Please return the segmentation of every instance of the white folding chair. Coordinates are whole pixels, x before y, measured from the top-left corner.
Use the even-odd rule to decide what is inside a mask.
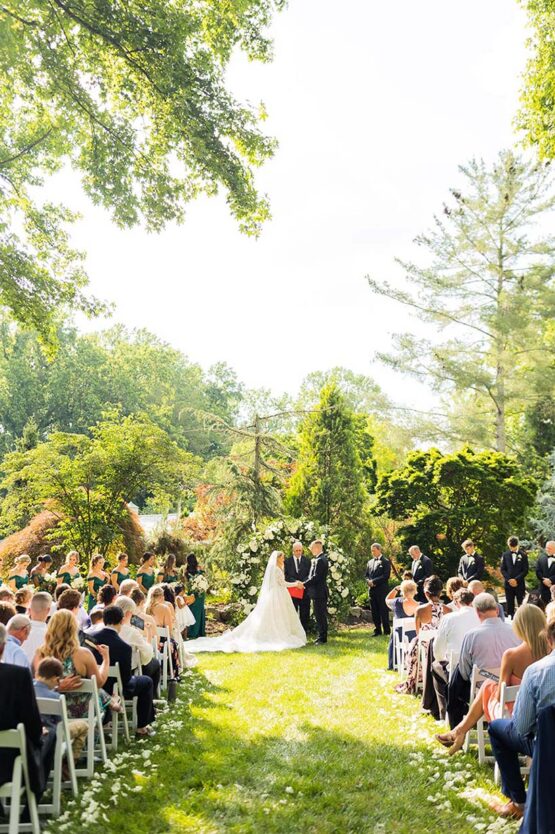
[[[448,654],[448,684],[450,684],[459,661],[460,653],[451,650]],[[445,724],[448,729],[450,726],[449,717],[446,711],[445,720]]]
[[[477,723],[475,730],[471,730],[467,733],[464,744],[464,751],[468,752],[471,743],[475,740],[478,748],[478,760],[480,765],[495,761],[494,755],[486,755],[486,723],[482,715]],[[474,664],[470,682],[470,692],[469,705],[473,703],[477,692],[483,683],[491,678],[481,674],[480,669]],[[483,670],[498,676],[500,671],[499,667],[494,669]]]
[[[23,832],[32,832],[32,834],[40,834],[40,825],[35,795],[31,789],[29,777],[26,744],[26,739],[24,726],[21,722],[16,729],[0,731],[0,750],[8,749],[17,751],[13,766],[11,780],[0,786],[0,801],[5,808],[9,802],[9,824],[0,824],[0,831],[9,834],[19,834]],[[29,808],[30,823],[20,823],[20,814],[26,803]]]
[[[393,619],[393,647],[394,669],[395,667],[403,679],[406,675],[405,662],[406,655],[410,644],[407,634],[415,631],[415,617]]]
[[[59,817],[61,810],[61,793],[63,785],[62,768],[64,756],[67,763],[70,779],[69,783],[73,792],[73,796],[77,796],[78,792],[77,780],[73,755],[65,695],[61,694],[59,699],[47,698],[37,698],[37,703],[41,716],[55,716],[59,718],[56,728],[56,743],[52,773],[52,801],[48,803],[41,803],[38,807],[39,813],[51,814],[55,817]]]
[[[75,771],[78,777],[92,778],[94,770],[95,753],[97,749],[95,746],[95,734],[98,734],[98,749],[101,759],[104,764],[107,762],[107,756],[104,733],[102,715],[96,678],[82,679],[80,687],[72,692],[76,694],[85,694],[89,696],[88,712],[86,720],[89,726],[86,747],[86,767],[77,767]]]
[[[133,674],[142,675],[142,667],[140,653],[137,649],[132,647],[132,657],[131,666]]]
[[[162,689],[167,691],[168,685],[168,678],[174,678],[170,639],[171,635],[169,627],[162,627],[158,626],[157,629],[158,640],[164,639],[161,651],[157,649],[157,655],[160,661],[162,668],[161,683]]]
[[[108,677],[115,681],[113,691],[113,696],[119,696],[123,707],[122,713],[112,710],[112,731],[111,746],[114,751],[117,751],[118,744],[119,722],[120,714],[122,719],[122,731],[127,742],[131,741],[130,740],[129,726],[127,710],[131,709],[132,725],[134,732],[137,728],[137,709],[138,697],[136,696],[130,699],[125,699],[120,671],[119,662],[114,665],[109,667]]]
[[[500,710],[499,717],[507,719],[511,717],[511,713],[508,708],[508,704],[516,701],[517,696],[521,685],[508,686],[506,683],[502,683],[500,694]],[[524,777],[529,775],[532,761],[530,757],[518,757],[521,764],[520,769],[520,774]],[[495,761],[494,776],[495,783],[499,785],[501,781],[499,767]]]
[[[425,653],[427,650],[429,642],[438,635],[438,629],[428,629],[426,630],[421,630],[418,635],[417,656],[416,681],[416,693],[423,691],[423,679],[421,679],[421,671],[424,667],[425,663]]]

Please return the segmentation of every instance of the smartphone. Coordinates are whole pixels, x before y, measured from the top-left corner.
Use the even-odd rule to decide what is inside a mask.
[[[144,620],[137,615],[132,615],[131,619],[130,620],[130,624],[141,630],[144,630],[145,625]]]

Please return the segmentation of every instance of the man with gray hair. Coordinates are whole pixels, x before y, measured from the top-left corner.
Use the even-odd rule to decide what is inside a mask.
[[[415,599],[423,604],[427,602],[424,592],[424,583],[426,579],[433,575],[433,564],[431,559],[422,553],[418,545],[413,545],[409,548],[408,552],[412,560],[410,569],[413,576],[413,580],[417,586],[417,594]]]
[[[139,588],[138,584],[135,580],[131,579],[125,579],[120,583],[119,590],[119,595],[122,596],[128,597],[131,595],[132,591]]]
[[[30,663],[32,663],[36,650],[43,644],[47,626],[46,622],[50,613],[52,602],[52,596],[47,592],[37,592],[33,595],[29,609],[30,625],[30,633],[28,639],[23,643],[22,648]]]
[[[555,584],[555,541],[551,540],[546,542],[545,549],[545,553],[540,556],[537,561],[536,572],[537,577],[540,583],[540,590],[541,596],[545,603],[549,603],[551,598],[551,589]]]
[[[5,663],[23,667],[30,670],[31,665],[22,647],[23,644],[29,636],[31,628],[31,620],[25,615],[21,614],[17,614],[7,623],[7,638],[4,652],[3,661]]]

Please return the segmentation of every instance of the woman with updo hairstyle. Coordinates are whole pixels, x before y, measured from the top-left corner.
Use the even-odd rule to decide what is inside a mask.
[[[411,579],[402,580],[401,584],[388,593],[385,599],[387,605],[393,613],[394,620],[413,618],[420,604],[415,599],[418,590],[416,583]],[[393,670],[394,666],[393,662],[394,634],[392,631],[390,638],[388,649],[388,669]],[[409,631],[405,631],[405,635],[410,642],[415,636],[416,632],[413,630]],[[398,638],[401,639],[402,633],[401,628],[396,628]]]
[[[176,558],[174,554],[168,554],[162,566],[157,574],[157,583],[162,583],[172,584],[177,582],[179,577],[178,578],[176,563]]]
[[[79,554],[76,550],[72,550],[67,555],[65,563],[60,568],[57,574],[57,585],[65,584],[71,586],[73,582],[80,574],[79,567]]]
[[[52,557],[48,554],[38,556],[37,564],[32,569],[30,573],[30,579],[35,588],[40,589],[44,586],[45,581],[44,577],[48,572],[52,563]]]
[[[148,593],[155,583],[156,578],[155,563],[156,558],[154,553],[148,551],[142,556],[141,565],[136,576],[136,580],[141,590],[146,594]]]
[[[97,597],[97,605],[101,605],[107,607],[111,605],[117,595],[116,589],[111,584],[106,584],[100,588]]]
[[[12,571],[8,578],[8,586],[15,592],[28,584],[29,578],[28,568],[31,562],[31,558],[27,554],[23,554],[15,558],[14,562],[14,566]]]
[[[117,566],[111,571],[110,578],[111,583],[118,594],[122,582],[129,578],[128,557],[127,553],[120,552],[117,556]]]
[[[203,575],[204,571],[199,564],[195,553],[190,553],[187,557],[185,574],[188,584],[189,594],[194,597],[194,601],[189,604],[190,610],[196,621],[188,628],[188,639],[197,639],[195,638],[206,636],[205,593],[196,591],[193,586],[195,576]]]
[[[447,581],[445,587],[445,592],[450,601],[446,606],[452,611],[458,611],[454,600],[454,595],[459,590],[466,587],[466,584],[464,580],[457,576],[455,577],[450,577]]]
[[[33,592],[29,586],[26,586],[15,592],[15,605],[16,613],[27,615],[30,604],[33,596]]]
[[[102,555],[96,554],[91,558],[90,569],[87,578],[88,591],[87,602],[87,610],[89,613],[97,603],[97,599],[98,593],[103,586],[107,584],[109,580],[109,576],[104,570],[105,559]]]

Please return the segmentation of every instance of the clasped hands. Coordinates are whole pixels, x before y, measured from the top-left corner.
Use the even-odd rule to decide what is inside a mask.
[[[304,589],[304,583],[301,581],[296,581],[295,586],[296,588],[300,589]]]

